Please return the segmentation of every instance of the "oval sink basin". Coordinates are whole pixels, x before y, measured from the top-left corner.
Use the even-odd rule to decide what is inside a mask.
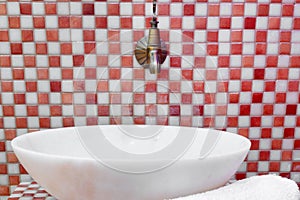
[[[15,138],[12,142],[12,147],[18,158],[30,175],[51,194],[60,200],[104,199],[153,200],[162,200],[207,191],[225,185],[236,171],[245,158],[250,148],[250,142],[247,138],[231,133],[207,129],[187,127],[144,125],[100,125],[98,126],[89,126],[53,129],[26,134]]]

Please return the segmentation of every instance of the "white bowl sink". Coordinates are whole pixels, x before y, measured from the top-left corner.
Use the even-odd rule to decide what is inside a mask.
[[[130,200],[162,200],[210,190],[224,185],[236,171],[245,158],[250,148],[250,140],[236,134],[208,129],[185,127],[145,125],[101,125],[99,126],[89,126],[53,129],[26,134],[15,138],[12,142],[13,149],[20,161],[31,176],[51,194],[60,200],[80,200],[84,199],[97,200],[123,199]]]

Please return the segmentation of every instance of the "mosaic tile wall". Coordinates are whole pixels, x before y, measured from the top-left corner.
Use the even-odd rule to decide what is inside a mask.
[[[146,34],[151,16],[151,1],[135,0],[122,1],[64,1],[24,2],[0,1],[0,102],[0,196],[8,196],[17,184],[30,178],[17,160],[11,148],[10,142],[16,136],[37,130],[78,125],[111,124],[158,124],[209,127],[225,130],[243,135],[251,139],[252,147],[248,157],[235,177],[239,179],[258,174],[269,173],[276,173],[300,182],[300,98],[299,91],[300,69],[300,1],[284,0],[248,0],[241,2],[237,0],[212,1],[176,0],[158,0],[158,17],[161,36],[168,48],[169,55],[159,75],[152,75],[142,69],[137,63],[133,55],[136,42]]]

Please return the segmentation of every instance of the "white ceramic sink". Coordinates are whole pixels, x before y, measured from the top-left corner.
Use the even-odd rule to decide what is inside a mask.
[[[231,133],[207,129],[171,126],[123,125],[103,125],[101,126],[89,126],[54,129],[25,134],[16,138],[12,141],[12,146],[18,158],[30,175],[51,194],[60,200],[80,200],[84,199],[97,200],[121,200],[162,200],[210,190],[224,185],[236,171],[245,158],[250,148],[250,142],[247,138]]]

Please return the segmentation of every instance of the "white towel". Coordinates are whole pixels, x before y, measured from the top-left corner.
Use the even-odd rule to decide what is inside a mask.
[[[238,181],[232,184],[210,191],[189,196],[173,199],[174,200],[300,200],[300,196],[299,189],[296,183],[289,179],[274,175],[264,175],[260,176],[256,176]]]

